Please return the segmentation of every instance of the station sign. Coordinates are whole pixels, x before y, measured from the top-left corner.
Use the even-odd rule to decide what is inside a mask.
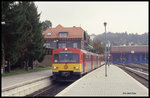
[[[60,51],[60,53],[74,53],[71,51]]]

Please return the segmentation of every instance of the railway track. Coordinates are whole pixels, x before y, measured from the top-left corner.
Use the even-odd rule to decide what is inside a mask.
[[[115,64],[126,72],[131,76],[137,80],[146,87],[149,88],[149,84],[148,86],[149,82],[149,75],[147,70],[147,72],[143,72],[143,68],[146,69],[143,67],[136,66],[138,67],[136,68],[137,67],[132,64],[128,65],[130,64]]]
[[[53,97],[59,93],[61,91],[67,87],[74,82],[56,82],[54,83],[53,81],[52,85],[51,85],[47,87],[37,91],[27,96],[28,97],[33,97],[46,96]],[[104,63],[100,66],[100,67],[104,65]],[[88,73],[84,74],[83,76],[87,74]]]
[[[143,72],[148,73],[148,66],[146,67],[147,66],[142,66],[142,64],[134,64],[130,63],[128,64],[122,64],[120,65],[124,66],[135,69],[136,70],[142,71]]]
[[[47,87],[40,90],[29,95],[26,97],[35,97],[46,96],[53,97],[61,91],[71,84],[73,82],[62,83],[56,82],[58,83],[53,83],[53,84]]]

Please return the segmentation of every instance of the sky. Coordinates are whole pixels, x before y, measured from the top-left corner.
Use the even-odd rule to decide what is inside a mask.
[[[148,6],[149,8],[148,2],[100,2],[53,2],[42,2],[38,1],[40,2],[35,2],[36,7],[37,5],[38,13],[41,13],[40,20],[42,22],[46,20],[50,20],[52,23],[52,28],[54,28],[59,24],[60,24],[65,27],[72,27],[74,26],[83,28],[89,35],[94,34],[101,34],[105,32],[104,22],[106,22],[107,23],[106,28],[106,32],[112,32],[114,33],[119,32],[117,33],[127,32],[128,34],[132,33],[143,34],[146,32],[149,32],[148,25],[149,27],[149,19]]]

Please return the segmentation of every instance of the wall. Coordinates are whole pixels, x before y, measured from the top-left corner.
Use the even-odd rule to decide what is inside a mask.
[[[146,57],[147,59],[148,60],[144,60],[145,55],[149,56],[148,55],[148,53],[114,53],[110,54],[112,55],[112,63],[148,63],[149,61],[149,57]],[[121,57],[124,58],[126,58],[126,60],[122,60],[121,62]]]
[[[2,89],[1,93],[3,97],[4,96],[24,96],[34,93],[34,92],[44,88],[51,85],[52,83],[52,81],[51,81],[49,76],[45,76],[47,77],[44,77],[30,81],[25,81],[25,82],[20,84],[14,85],[13,86]]]
[[[37,60],[36,62],[35,60],[36,64],[35,66],[39,66],[50,67],[52,66],[51,57],[51,55],[45,55],[45,56],[42,62],[40,64]]]

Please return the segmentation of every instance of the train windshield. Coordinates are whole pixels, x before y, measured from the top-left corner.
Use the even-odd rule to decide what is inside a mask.
[[[54,54],[54,61],[55,63],[59,63],[60,61],[60,63],[71,62],[75,63],[79,62],[79,55],[77,54]]]

